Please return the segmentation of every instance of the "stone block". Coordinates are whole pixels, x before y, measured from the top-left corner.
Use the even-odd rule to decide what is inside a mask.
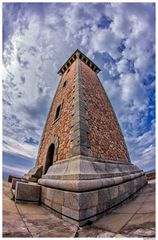
[[[62,208],[62,214],[66,216],[75,220],[79,220],[80,218],[79,210],[75,210],[70,208],[65,207],[64,205]]]
[[[110,192],[110,196],[111,200],[112,200],[118,197],[119,195],[118,186],[116,185],[117,186],[113,186],[109,188]]]
[[[51,203],[52,204],[50,200],[46,199],[45,198],[43,202],[46,206],[51,207]]]
[[[87,139],[87,132],[83,130],[79,129],[78,128],[75,132],[74,130],[71,136],[71,140],[73,140],[79,137],[82,138],[80,137]]]
[[[19,178],[12,178],[12,184],[11,188],[14,189],[16,188],[16,183],[19,182],[23,182],[27,183],[27,181]]]
[[[97,205],[97,214],[101,213],[107,210],[110,206],[109,202],[104,202]]]
[[[88,120],[88,116],[85,115],[87,114],[80,114],[82,115],[77,115],[76,117],[75,114],[72,120],[72,125],[74,125],[78,123],[79,122],[86,122],[84,121]]]
[[[123,175],[123,181],[125,182],[129,180],[129,175],[125,175],[124,177]]]
[[[108,187],[115,185],[114,184],[114,179],[112,178],[107,178],[100,180],[102,181],[102,185]]]
[[[88,148],[90,147],[90,142],[87,137],[87,133],[85,136],[79,136],[72,140],[72,146],[76,146],[80,145],[84,146]]]
[[[87,176],[87,179],[89,174],[90,176],[92,173],[93,177],[94,175],[98,175],[98,172],[96,172],[96,168],[93,162],[85,160],[82,160],[80,163],[80,172],[85,174],[86,172]],[[93,179],[92,175],[91,178],[92,179]]]
[[[76,129],[78,130],[72,132],[70,140],[74,140],[75,138],[80,137],[80,129]]]
[[[75,220],[77,221],[81,220],[80,221],[90,218],[93,218],[93,220],[96,220],[96,214],[97,212],[96,207],[91,208],[82,210],[75,210],[68,208],[67,208],[63,206],[62,209],[62,214],[65,215],[65,216]]]
[[[137,188],[137,179],[135,179],[133,180],[135,188]]]
[[[72,140],[72,147],[80,145],[80,137],[78,136],[77,138],[73,139]]]
[[[62,205],[54,202],[51,202],[51,208],[56,211],[60,213],[62,213]]]
[[[102,204],[110,201],[111,198],[109,188],[106,188],[98,190],[98,204]]]
[[[72,146],[71,151],[71,155],[74,156],[80,155],[81,153],[80,145],[76,146]]]
[[[142,175],[144,176],[141,176],[141,186],[145,185],[146,183],[147,185],[147,180],[146,175]]]
[[[77,99],[75,99],[73,103],[74,103],[74,106],[83,106],[84,107],[85,106],[85,102],[81,100]]]
[[[80,111],[84,113],[86,113],[86,107],[82,105],[76,103],[74,106],[74,112],[79,112],[77,111],[81,112]]]
[[[41,196],[42,194],[44,198],[45,197],[47,196],[47,187],[41,186]]]
[[[128,182],[125,182],[124,184],[126,193],[130,194],[131,193],[132,194],[133,192],[134,191],[130,192],[132,190],[132,186],[130,189],[130,185],[132,181],[132,180]]]
[[[96,207],[98,203],[98,191],[91,191],[89,192],[83,192],[79,194],[79,209],[86,211],[87,209],[91,209],[92,207]]]
[[[52,202],[59,203],[57,204],[63,205],[64,199],[64,194],[62,190],[55,189],[51,188],[48,188],[47,191],[47,199],[51,201]]]
[[[40,198],[41,186],[33,184],[27,183],[17,182],[16,186],[15,197],[15,201],[24,201],[35,202],[39,202],[40,200]]]
[[[44,199],[48,198],[47,197],[47,187],[41,186],[41,197],[40,201],[43,203],[44,203]]]
[[[82,145],[77,145],[79,146],[72,146],[71,151],[72,156],[83,155],[88,156],[92,155],[90,148],[87,147]]]
[[[70,192],[65,191],[64,194],[64,205],[66,208],[70,208],[75,210],[79,210],[80,209],[79,205],[80,193]]]
[[[81,155],[90,156],[92,155],[90,148],[87,147],[82,145],[81,143],[80,149],[80,153]]]
[[[123,177],[115,177],[114,180],[115,184],[119,184],[122,183],[123,179]]]
[[[68,192],[64,192],[64,206],[68,208],[70,208],[74,210],[83,210],[88,209],[94,207],[96,207],[98,203],[98,191],[92,191],[88,192],[76,193]]]
[[[75,131],[79,129],[81,129],[85,131],[89,132],[88,122],[86,121],[82,122],[80,121],[76,123],[77,124],[72,125],[74,131]],[[79,116],[83,117],[80,113]],[[75,116],[77,116],[76,114]]]
[[[76,160],[77,161],[73,161],[69,164],[68,165],[66,169],[65,168],[65,173],[62,178],[63,179],[67,179],[64,177],[72,175],[74,176],[75,174],[76,178],[78,174],[79,176],[80,170],[80,162]]]
[[[134,183],[132,179],[131,181],[127,182],[126,185],[126,192],[130,193],[130,194],[134,193]]]
[[[52,176],[59,175],[64,175],[65,171],[67,168],[69,164],[69,163],[68,161],[62,162],[64,161],[59,162],[61,161],[57,162],[50,167],[49,168],[46,175],[43,175],[42,178],[47,178],[47,175],[54,175]]]
[[[19,179],[21,179],[21,177],[17,177],[12,175],[9,175],[8,178],[8,182],[12,182],[13,177],[14,178]]]
[[[75,92],[80,92],[81,91],[82,93],[83,89],[83,84],[81,83],[82,79],[81,77],[76,83],[75,86]]]
[[[109,204],[108,208],[114,207],[115,206],[120,203],[122,198],[120,196],[116,198],[115,198],[110,201],[109,200],[108,206]]]
[[[91,207],[93,208],[90,208],[82,210],[79,211],[80,221],[83,220],[90,218],[92,218],[92,217],[96,219],[97,209],[96,207]]]
[[[84,147],[90,148],[91,144],[90,146],[90,142],[87,136],[87,132],[86,135],[81,135],[80,138],[80,142],[81,146],[86,146]]]
[[[122,195],[126,192],[125,185],[124,183],[120,184],[118,186],[119,195]]]
[[[31,182],[35,182],[35,184],[38,180],[38,178],[34,177],[27,176],[29,177],[27,178],[26,176],[25,179]]]

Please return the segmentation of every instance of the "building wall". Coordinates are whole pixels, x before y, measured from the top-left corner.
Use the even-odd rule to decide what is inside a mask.
[[[87,156],[91,156],[105,160],[118,160],[128,162],[128,153],[126,147],[120,128],[113,110],[108,98],[95,72],[89,67],[84,63],[80,60],[81,68],[82,82],[84,91],[85,99],[86,109],[88,116],[88,123],[89,129],[88,138],[90,145],[89,149],[85,152]],[[55,143],[58,138],[58,142],[55,155],[55,160],[63,160],[70,157],[75,155],[72,151],[72,141],[73,127],[72,127],[74,107],[75,85],[76,73],[77,65],[76,67],[77,60],[69,67],[69,71],[64,73],[61,79],[55,95],[50,109],[45,127],[42,138],[38,156],[37,161],[37,166],[45,163],[46,158],[48,149],[51,143]],[[54,122],[57,107],[62,104],[61,114],[58,120]],[[63,83],[67,80],[67,85],[63,88]]]
[[[89,132],[88,137],[90,141],[91,151],[93,156],[99,158],[106,160],[118,160],[128,162],[128,154],[124,140],[117,120],[109,100],[95,72],[91,69],[84,63],[81,61],[82,76],[84,83],[85,90],[84,93],[85,94],[88,116]]]
[[[74,80],[76,76],[76,62],[75,62],[70,66],[69,71],[69,72],[66,71],[62,77],[55,95],[51,106],[43,134],[39,151],[39,153],[37,161],[37,165],[39,164],[43,164],[45,161],[48,148],[53,141],[58,137],[58,147],[56,156],[56,160],[61,160],[70,157],[70,137],[72,117],[73,99],[73,94]],[[57,107],[61,104],[62,104],[61,114],[59,118],[55,123],[54,121]],[[63,89],[63,85],[65,81],[67,79],[67,83],[65,87]]]

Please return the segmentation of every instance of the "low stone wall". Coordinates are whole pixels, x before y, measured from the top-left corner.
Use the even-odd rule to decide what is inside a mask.
[[[15,195],[15,201],[16,203],[27,202],[34,202],[39,203],[40,201],[41,186],[33,183],[31,183],[17,182],[16,184]]]

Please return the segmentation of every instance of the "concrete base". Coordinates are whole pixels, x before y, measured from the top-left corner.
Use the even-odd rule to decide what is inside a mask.
[[[42,203],[55,211],[62,218],[77,225],[82,226],[89,221],[93,221],[100,217],[103,213],[126,199],[133,194],[147,183],[144,173],[135,166],[133,164],[113,161],[102,161],[97,159],[78,156],[71,159],[62,161],[53,165],[43,177],[42,179],[39,179],[38,183],[41,184],[41,203]]]
[[[85,225],[89,221],[94,221],[101,217],[103,213],[107,211],[111,208],[117,205],[123,201],[127,199],[133,194],[145,185],[146,181],[145,180],[145,175],[137,178],[117,185],[92,191],[77,193],[79,192],[73,192],[61,190],[56,189],[42,186],[41,191],[41,203],[42,203],[56,212],[58,217],[75,224],[81,226]]]
[[[18,202],[35,202],[39,203],[40,202],[40,198],[41,186],[29,183],[16,182],[18,183],[16,183],[15,196],[15,200],[16,204]]]

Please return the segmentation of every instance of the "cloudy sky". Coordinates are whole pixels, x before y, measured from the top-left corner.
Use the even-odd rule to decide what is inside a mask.
[[[60,78],[56,73],[68,57],[78,48],[94,61],[102,70],[99,74],[102,83],[112,103],[114,109],[116,113],[124,135],[132,162],[141,168],[146,171],[155,168],[155,5],[152,3],[87,3],[4,3],[3,6],[3,165],[5,173],[21,175],[34,165],[37,155],[39,143],[48,111]]]

